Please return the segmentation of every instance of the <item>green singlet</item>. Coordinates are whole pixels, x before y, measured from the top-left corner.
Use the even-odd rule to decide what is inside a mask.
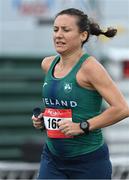
[[[61,78],[55,78],[53,74],[55,66],[60,60],[60,56],[56,56],[56,58],[54,59],[48,72],[46,75],[45,80],[43,86],[43,101],[45,105],[46,108],[59,109],[71,109],[72,111],[72,121],[77,123],[88,120],[89,119],[98,115],[101,113],[102,99],[101,95],[95,90],[90,90],[86,88],[81,87],[77,82],[76,77],[76,75],[82,64],[89,56],[89,55],[85,53],[79,60],[72,69],[65,77]],[[49,149],[52,153],[58,156],[67,157],[72,157],[84,154],[95,151],[96,150],[101,146],[102,146],[104,142],[102,133],[101,129],[98,129],[91,132],[87,135],[83,134],[81,135],[77,135],[72,138],[53,138],[47,137],[46,142]]]

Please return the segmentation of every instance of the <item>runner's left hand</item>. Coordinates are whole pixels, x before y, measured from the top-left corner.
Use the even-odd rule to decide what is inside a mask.
[[[59,127],[59,130],[66,135],[71,136],[77,135],[84,134],[84,132],[80,127],[80,123],[75,123],[71,121],[67,120],[63,120],[61,121],[60,121],[57,123]]]

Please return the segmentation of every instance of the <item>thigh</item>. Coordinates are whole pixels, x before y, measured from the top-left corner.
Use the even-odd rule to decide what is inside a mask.
[[[101,160],[101,161],[90,163],[80,164],[80,165],[77,171],[75,171],[71,174],[71,178],[74,179],[111,179],[112,171],[112,166],[110,161],[106,160]]]
[[[38,174],[38,178],[36,179],[67,179],[67,177],[57,168],[56,164],[53,160],[50,154],[44,150],[41,158],[40,166]]]
[[[108,148],[106,144],[105,143],[102,147],[95,151],[91,153],[84,155],[81,156],[76,159],[75,158],[76,164],[74,161],[71,163],[71,167],[68,168],[69,174],[71,179],[111,179],[112,171],[112,166],[109,157],[109,153]]]

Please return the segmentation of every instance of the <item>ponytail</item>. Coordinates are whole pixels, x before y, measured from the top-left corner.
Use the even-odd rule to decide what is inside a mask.
[[[105,36],[110,38],[115,36],[117,32],[117,29],[110,27],[106,29],[108,30],[105,31],[101,30],[99,25],[97,23],[91,22],[90,23],[90,34],[93,35],[99,36],[100,35],[105,35]]]

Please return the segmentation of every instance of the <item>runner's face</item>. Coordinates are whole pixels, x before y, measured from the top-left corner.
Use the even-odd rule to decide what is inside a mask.
[[[77,49],[81,48],[82,41],[81,38],[81,34],[77,25],[77,18],[76,16],[66,15],[60,15],[55,19],[54,26],[54,31],[53,36],[55,48],[58,53],[63,54],[76,51]]]

